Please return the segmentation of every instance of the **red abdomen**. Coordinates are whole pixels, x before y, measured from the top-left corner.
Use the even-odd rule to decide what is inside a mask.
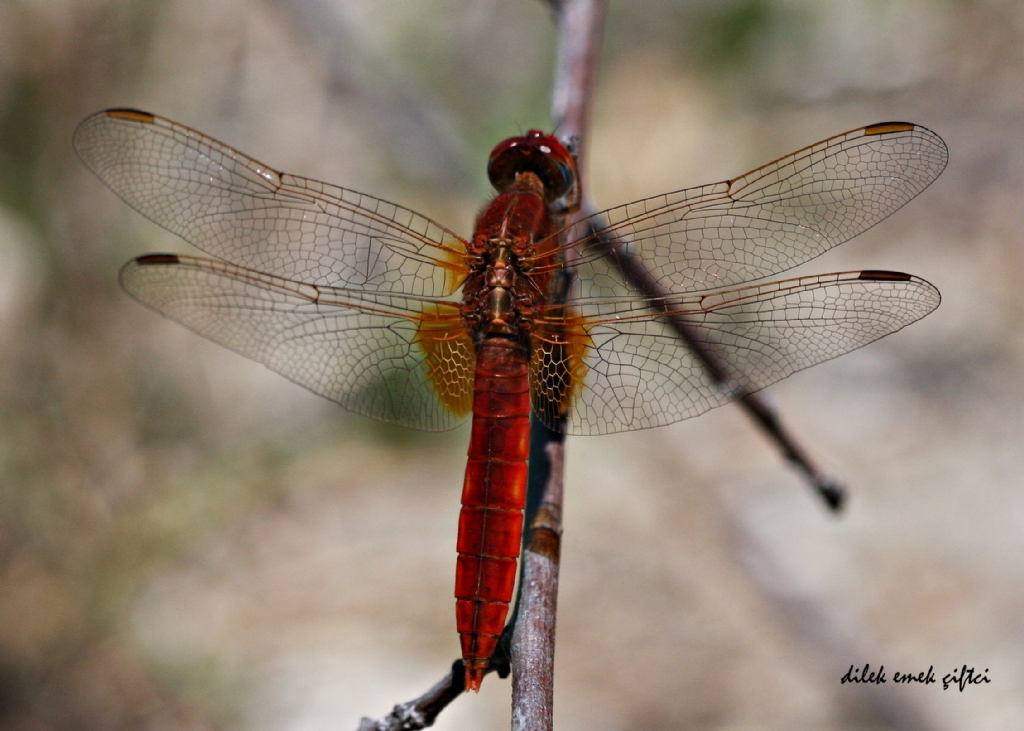
[[[491,338],[484,341],[477,356],[474,391],[472,433],[460,512],[456,579],[457,621],[466,672],[467,689],[477,689],[503,629],[512,596],[521,541],[526,491],[530,425],[530,405],[527,354],[523,347],[506,338]]]

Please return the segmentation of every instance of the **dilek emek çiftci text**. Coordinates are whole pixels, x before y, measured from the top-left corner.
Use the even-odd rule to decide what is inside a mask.
[[[945,675],[941,678],[943,690],[958,687],[962,693],[968,686],[992,682],[987,675],[990,669],[986,668],[983,673],[978,673],[975,668],[964,665],[959,669]],[[870,664],[866,664],[860,669],[852,665],[840,681],[841,684],[851,683],[860,684],[883,684],[889,681],[889,677],[886,673],[884,664],[876,670],[871,670]],[[891,678],[893,683],[930,685],[938,682],[934,672],[934,666],[930,666],[928,670],[916,673],[893,672]]]

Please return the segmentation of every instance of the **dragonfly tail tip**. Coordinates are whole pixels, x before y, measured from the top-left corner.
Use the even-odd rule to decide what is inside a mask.
[[[466,664],[465,669],[465,688],[466,692],[472,691],[479,692],[484,675],[487,667],[482,667]]]

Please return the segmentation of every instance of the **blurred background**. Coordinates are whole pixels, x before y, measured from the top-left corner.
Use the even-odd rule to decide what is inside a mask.
[[[197,128],[276,167],[400,202],[466,234],[488,194],[483,160],[496,141],[534,126],[547,128],[554,36],[549,9],[537,0],[167,0],[7,0],[0,5],[0,728],[27,731],[150,729],[355,730],[362,715],[379,716],[438,681],[458,653],[452,600],[457,516],[468,430],[425,435],[357,418],[137,305],[117,288],[117,269],[133,255],[191,249],[131,211],[86,171],[71,149],[72,130],[85,115],[111,105],[144,108]],[[939,286],[945,301],[933,315],[895,336],[788,380],[769,393],[786,423],[817,460],[852,489],[848,511],[832,518],[735,406],[663,429],[569,441],[555,713],[559,729],[1024,729],[1024,288],[1024,4],[1002,1],[649,0],[611,3],[587,171],[592,195],[600,207],[727,178],[827,137],[869,123],[903,119],[937,130],[950,147],[950,164],[937,183],[890,219],[796,274],[866,268],[912,271]],[[850,664],[896,671],[986,669],[992,683],[966,688],[839,685]],[[458,700],[438,721],[439,729],[505,728],[509,721],[509,682],[489,676],[481,693]]]

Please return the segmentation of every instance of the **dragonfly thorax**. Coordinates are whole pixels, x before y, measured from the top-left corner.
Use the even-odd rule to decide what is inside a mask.
[[[514,335],[514,324],[520,319],[514,292],[518,277],[514,263],[514,257],[507,242],[500,240],[492,251],[492,261],[485,271],[485,280],[487,291],[483,312],[488,334]]]
[[[469,272],[463,288],[463,317],[477,346],[489,337],[505,337],[528,347],[533,314],[544,296],[541,285],[531,274],[531,263],[537,251],[538,242],[550,240],[552,225],[544,195],[544,184],[538,176],[528,170],[517,174],[510,190],[500,193],[482,213],[478,220],[475,234],[468,248]]]
[[[508,239],[491,239],[486,251],[479,257],[477,266],[467,281],[465,291],[464,314],[477,340],[498,335],[522,341],[528,326],[524,318],[525,312],[532,310],[535,289],[529,278],[523,271],[519,256],[515,252],[516,247],[513,241]]]
[[[510,249],[511,242],[499,240],[492,242],[492,260],[486,271],[486,282],[488,287],[497,287],[510,289],[514,286],[516,278],[516,271],[514,265],[514,256]]]

